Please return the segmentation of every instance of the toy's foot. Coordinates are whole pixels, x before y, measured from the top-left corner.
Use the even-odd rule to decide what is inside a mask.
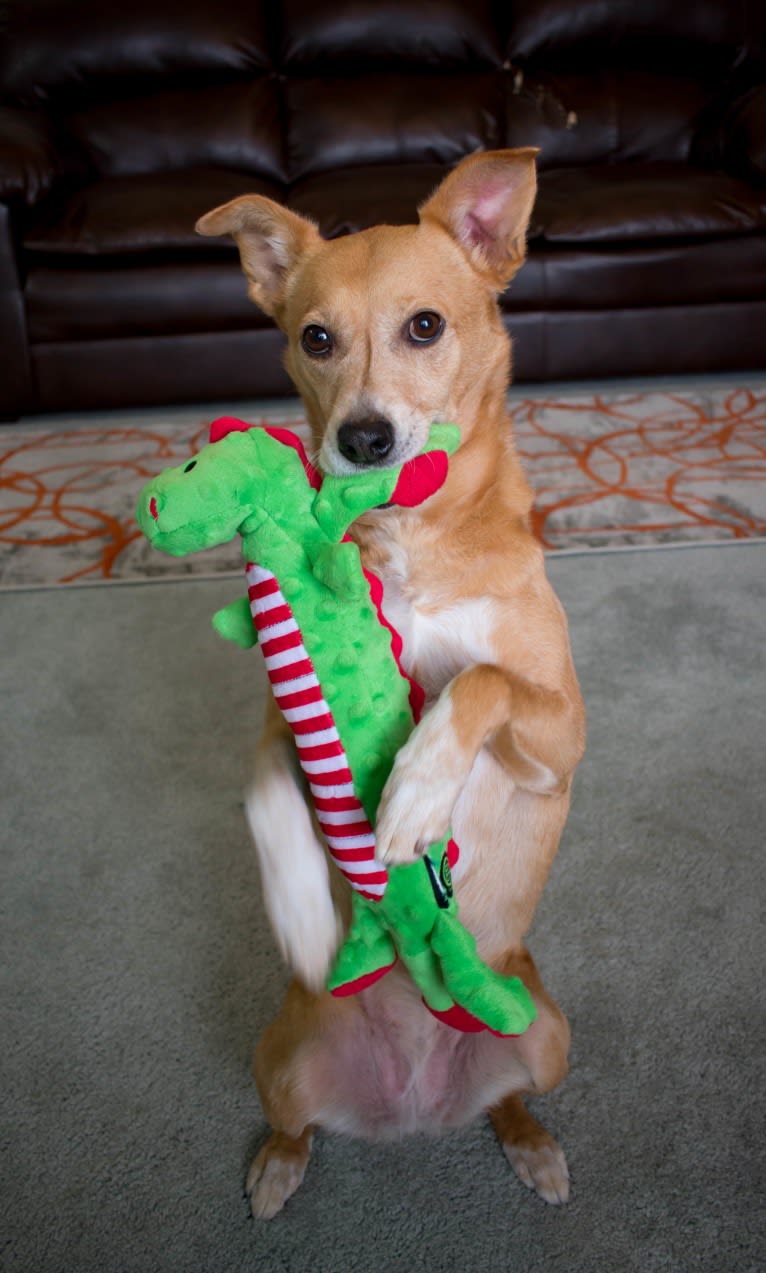
[[[373,941],[366,940],[361,936],[350,934],[340,949],[326,986],[337,997],[352,995],[368,987],[384,976],[396,964],[397,956],[392,940],[387,934],[378,930]]]
[[[462,1006],[456,1003],[446,1011],[438,1010],[430,1006],[424,997],[424,1003],[433,1016],[445,1024],[463,1033],[478,1033],[482,1031],[488,1031],[500,1037],[518,1037],[518,1032],[507,1033],[491,1029],[485,1022]]]
[[[331,984],[335,979],[335,972],[328,987],[335,997],[344,997],[356,994],[372,985],[388,973],[395,965],[396,957],[392,962],[384,966],[358,976],[351,980],[337,985]]]
[[[477,954],[475,939],[458,921],[443,913],[434,929],[431,946],[439,959],[445,986],[457,1005],[466,1012],[469,1018],[477,1019],[492,1032],[502,1036],[521,1035],[536,1018],[537,1012],[531,996],[523,982],[517,977],[504,977],[483,963]]]

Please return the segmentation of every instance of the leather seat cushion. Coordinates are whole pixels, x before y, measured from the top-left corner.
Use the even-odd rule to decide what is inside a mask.
[[[755,301],[766,295],[766,232],[759,234],[670,242],[552,246],[540,240],[532,244],[528,259],[501,300],[508,312],[602,310]]]
[[[109,178],[72,192],[67,200],[46,205],[29,225],[23,242],[27,252],[55,257],[140,255],[166,249],[205,254],[235,251],[230,239],[203,239],[193,231],[198,216],[223,202],[246,193],[264,194],[317,221],[324,236],[330,238],[381,223],[402,224],[417,222],[417,206],[427,198],[449,169],[441,164],[395,166],[383,165],[346,169],[306,178],[286,193],[282,187],[250,175],[215,169],[203,169]]]
[[[194,226],[199,216],[220,204],[245,193],[257,193],[282,201],[283,189],[274,183],[246,174],[218,169],[195,169],[186,171],[107,178],[76,190],[63,200],[56,199],[43,206],[28,225],[23,241],[25,251],[59,257],[140,255],[154,252],[183,251],[202,255],[222,252],[235,253],[231,240],[203,238],[195,233]]]
[[[386,221],[396,224],[415,222],[417,207],[448,170],[443,163],[407,165],[374,165],[320,174],[297,183],[286,197],[282,186],[248,174],[212,168],[107,178],[42,205],[27,227],[23,242],[26,251],[54,256],[105,256],[138,255],[161,250],[191,251],[198,254],[233,250],[229,241],[201,239],[193,229],[196,218],[218,204],[245,193],[262,193],[317,219],[324,234],[330,236]],[[549,170],[540,174],[539,191],[530,229],[530,240],[554,244],[601,245],[613,243],[707,239],[766,230],[766,193],[726,173],[692,169],[682,164],[625,164]]]
[[[248,299],[245,279],[236,260],[182,260],[154,264],[142,262],[107,263],[82,259],[77,261],[34,264],[29,272],[25,290],[29,336],[34,343],[223,331],[270,327],[270,320]]]
[[[685,164],[637,163],[554,169],[540,174],[539,189],[530,229],[530,237],[552,243],[598,244],[636,241],[683,240],[745,233],[766,229],[766,190],[759,190],[724,172],[695,169]]]

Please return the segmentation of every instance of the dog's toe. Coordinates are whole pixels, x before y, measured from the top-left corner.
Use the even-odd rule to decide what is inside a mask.
[[[564,1151],[546,1132],[545,1139],[538,1139],[537,1143],[521,1140],[503,1146],[507,1158],[521,1181],[547,1202],[556,1205],[562,1205],[569,1200],[570,1179]]]

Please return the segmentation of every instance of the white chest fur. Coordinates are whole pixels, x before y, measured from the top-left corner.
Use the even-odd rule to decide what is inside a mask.
[[[383,576],[383,611],[387,620],[403,639],[402,662],[406,671],[414,677],[425,691],[427,704],[432,703],[449,681],[466,667],[492,660],[489,637],[491,618],[491,602],[481,599],[455,601],[439,605],[426,594],[418,595],[411,587],[405,575],[391,568]]]

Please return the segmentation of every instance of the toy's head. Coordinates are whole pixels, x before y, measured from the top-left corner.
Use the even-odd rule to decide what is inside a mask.
[[[141,530],[156,548],[177,557],[226,542],[246,529],[248,520],[284,506],[286,498],[292,506],[309,505],[321,480],[309,464],[298,436],[286,430],[264,428],[226,417],[211,425],[210,443],[186,463],[166,470],[146,485],[141,494],[136,515]]]
[[[258,474],[248,470],[249,447],[246,433],[233,433],[219,441],[209,444],[186,463],[166,470],[146,485],[141,494],[136,514],[140,528],[154,546],[170,554],[179,556],[230,541],[252,511]]]

